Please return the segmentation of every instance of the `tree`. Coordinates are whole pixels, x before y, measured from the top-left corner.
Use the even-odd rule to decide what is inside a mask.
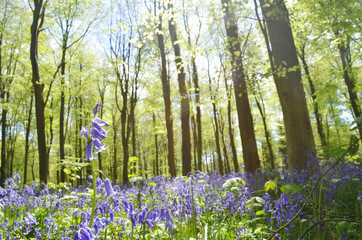
[[[39,171],[40,181],[46,183],[48,182],[49,174],[49,160],[47,156],[46,138],[45,131],[45,118],[44,111],[45,105],[43,97],[43,93],[44,85],[40,80],[40,75],[38,63],[38,42],[39,34],[42,30],[42,27],[44,22],[45,12],[47,1],[43,2],[43,0],[34,0],[34,7],[32,7],[33,17],[31,28],[31,37],[30,56],[32,68],[32,83],[34,88],[37,129],[38,146],[39,162]]]
[[[171,105],[171,92],[169,79],[167,75],[167,64],[165,50],[163,33],[162,24],[162,16],[160,11],[159,15],[157,25],[157,35],[158,47],[160,51],[161,59],[161,78],[163,95],[165,110],[165,116],[167,135],[167,146],[168,152],[167,157],[169,169],[169,172],[172,177],[176,177],[176,170],[174,156],[174,142],[173,121]],[[157,16],[157,1],[155,1],[154,6],[154,15]],[[160,2],[158,8],[160,10]]]
[[[118,5],[118,22],[114,26],[112,20],[109,27],[111,28],[109,32],[109,49],[108,56],[109,60],[112,65],[116,78],[116,88],[119,88],[122,100],[122,104],[119,103],[118,98],[118,89],[115,90],[116,105],[121,114],[121,132],[123,155],[123,183],[128,183],[129,179],[128,175],[130,151],[129,150],[129,141],[131,133],[131,127],[132,115],[135,110],[137,100],[138,82],[140,75],[143,50],[142,44],[139,45],[133,42],[133,38],[140,33],[137,28],[137,18],[136,20],[132,18],[132,13],[128,12],[129,19],[122,18],[123,16],[121,5]],[[116,25],[116,30],[112,30]],[[130,8],[128,11],[132,11]]]
[[[177,76],[181,101],[181,118],[182,140],[182,174],[185,176],[192,171],[191,168],[191,151],[190,128],[190,120],[189,99],[185,79],[184,65],[181,54],[180,46],[177,35],[176,27],[176,23],[173,14],[173,6],[171,2],[167,5],[171,15],[169,19],[168,23],[170,35],[171,40],[174,51],[176,68],[177,68]]]
[[[272,61],[276,69],[275,82],[279,98],[281,103],[286,134],[288,157],[288,167],[293,167],[301,170],[306,168],[308,159],[310,159],[309,151],[314,152],[315,145],[307,105],[303,86],[301,80],[301,75],[295,46],[292,31],[290,24],[288,11],[283,0],[270,1],[260,0],[263,16],[266,22],[268,33],[268,37],[272,51]]]
[[[196,146],[196,150],[197,156],[193,156],[196,158],[197,157],[197,163],[195,167],[197,170],[201,171],[202,161],[202,133],[201,114],[200,93],[199,74],[197,69],[196,60],[196,55],[197,53],[196,48],[199,41],[200,37],[202,22],[199,15],[199,6],[196,7],[196,14],[198,17],[198,31],[196,35],[195,43],[195,47],[193,47],[191,36],[191,28],[189,23],[189,19],[185,5],[184,7],[185,2],[183,0],[183,12],[184,26],[187,34],[187,38],[191,57],[192,73],[192,79],[194,86],[194,90],[196,109],[196,124],[197,131],[195,131],[194,143]]]
[[[230,145],[232,152],[233,159],[234,171],[237,172],[239,171],[239,166],[237,157],[237,153],[234,138],[234,132],[232,120],[231,104],[232,90],[232,84],[228,84],[228,75],[227,70],[226,63],[223,62],[223,56],[219,53],[220,62],[223,74],[227,101],[227,111],[228,127],[228,131],[229,135]]]
[[[212,105],[213,113],[213,122],[215,139],[216,151],[217,155],[218,167],[219,172],[222,176],[224,174],[224,170],[222,158],[221,153],[220,141],[219,132],[220,134],[218,115],[219,114],[217,109],[216,102],[217,100],[215,94],[219,89],[219,80],[217,83],[214,91],[213,92],[212,85],[212,78],[210,74],[210,65],[209,56],[207,56],[207,60],[208,64],[207,72],[209,84],[210,100]]]
[[[65,151],[64,147],[66,141],[64,120],[65,116],[65,91],[67,84],[65,71],[67,59],[67,54],[70,48],[82,40],[85,36],[96,19],[93,12],[89,11],[93,8],[85,1],[76,0],[66,1],[57,1],[50,5],[51,8],[50,15],[55,19],[58,29],[53,29],[55,38],[58,42],[57,36],[60,36],[59,43],[59,47],[61,51],[60,62],[56,71],[54,77],[60,72],[60,103],[59,126],[59,150],[61,170],[60,173],[60,181],[64,183],[66,176],[64,171],[65,165],[61,162],[65,160]],[[92,13],[92,19],[87,19]]]
[[[228,49],[231,55],[232,73],[232,77],[234,85],[234,91],[236,102],[237,111],[239,123],[239,128],[242,141],[243,155],[245,166],[245,170],[254,173],[260,166],[260,162],[257,149],[253,123],[249,102],[244,69],[243,71],[243,66],[240,43],[238,33],[238,29],[235,16],[232,8],[232,4],[231,0],[221,0],[222,6],[223,6],[224,20],[227,38]]]

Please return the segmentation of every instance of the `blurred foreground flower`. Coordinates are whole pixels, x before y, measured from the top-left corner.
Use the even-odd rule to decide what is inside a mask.
[[[109,124],[103,120],[99,118],[96,117],[98,113],[100,105],[99,101],[96,106],[94,108],[92,112],[93,113],[93,117],[91,120],[92,126],[90,126],[82,127],[81,131],[79,133],[80,136],[84,136],[85,137],[87,141],[87,145],[85,149],[86,151],[86,155],[85,160],[89,160],[91,161],[96,158],[93,154],[93,149],[95,148],[96,149],[96,153],[98,153],[106,149],[105,144],[100,143],[107,135],[108,131],[106,131],[101,127],[108,126],[109,126]]]

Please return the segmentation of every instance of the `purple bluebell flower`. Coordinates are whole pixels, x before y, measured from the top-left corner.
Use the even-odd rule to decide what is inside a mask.
[[[96,117],[97,114],[99,110],[100,105],[99,101],[96,106],[94,108],[92,114],[93,112],[93,117],[91,120],[92,126],[82,127],[81,131],[79,133],[80,136],[84,135],[87,140],[86,153],[86,155],[85,160],[89,160],[91,161],[96,158],[93,155],[93,148],[95,148],[96,152],[97,153],[98,153],[106,149],[105,144],[100,143],[107,135],[107,131],[103,130],[102,127],[105,126],[109,126],[109,124],[105,121],[101,119]],[[89,134],[90,132],[91,136],[90,138]]]
[[[89,128],[87,127],[82,127],[81,131],[79,133],[80,136],[84,135],[86,138],[88,142],[89,140],[89,135],[88,137]]]
[[[35,218],[36,217],[34,217],[29,213],[25,214],[28,216],[26,217],[24,217],[24,223],[27,225],[31,225],[35,224],[34,225],[38,224],[38,223]]]
[[[91,127],[90,131],[93,137],[99,139],[99,140],[103,140],[107,135],[107,132],[102,129],[92,128]]]
[[[91,229],[87,227],[82,227],[84,228],[79,229],[74,236],[73,240],[93,240],[97,238],[93,235],[93,234]]]
[[[89,160],[91,161],[96,158],[93,156],[93,146],[91,144],[87,144],[86,149],[86,155],[85,160]]]
[[[108,196],[111,196],[113,194],[113,190],[110,180],[107,178],[106,178],[103,183],[104,183],[105,189]]]
[[[102,144],[98,138],[93,138],[92,141],[96,150],[96,153],[100,152],[106,149],[108,148],[106,146],[105,148],[105,144]]]
[[[96,180],[96,186],[101,186],[102,182],[101,178],[97,177]]]
[[[18,185],[21,181],[21,178],[19,174],[17,173],[13,173],[12,178],[17,181]]]
[[[109,126],[109,124],[103,120],[99,118],[94,118],[94,121],[92,118],[91,122],[94,127],[98,129],[101,129],[102,126]]]
[[[98,102],[95,107],[94,107],[92,112],[94,117],[96,116],[99,110],[100,104],[100,102]]]

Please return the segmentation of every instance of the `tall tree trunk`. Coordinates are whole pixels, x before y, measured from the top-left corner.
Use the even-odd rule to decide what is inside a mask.
[[[195,173],[198,169],[198,165],[197,153],[197,149],[198,141],[197,136],[196,123],[194,114],[192,114],[191,119],[191,129],[193,136],[193,153],[194,159],[193,157],[194,168]]]
[[[346,44],[340,43],[339,42],[338,47],[343,68],[343,77],[348,90],[350,100],[353,112],[355,118],[361,117],[361,109],[359,105],[358,104],[358,98],[356,90],[356,86],[355,81],[352,70],[352,66],[350,53],[349,46],[349,42],[345,43]],[[360,137],[361,143],[362,141],[362,127],[359,127],[358,129]]]
[[[162,17],[163,16],[159,15],[159,22],[157,26],[158,32],[157,31],[158,46],[160,50],[161,56],[161,73],[162,87],[163,95],[165,106],[165,116],[167,135],[167,145],[168,153],[167,157],[169,169],[169,172],[172,177],[176,177],[176,171],[174,155],[174,144],[173,121],[170,96],[171,95],[170,86],[169,80],[167,75],[166,58],[164,43],[164,38],[162,32]],[[156,16],[156,0],[155,3],[155,14]]]
[[[31,27],[31,37],[30,56],[32,67],[32,81],[34,89],[35,97],[36,116],[37,128],[38,149],[39,159],[39,171],[40,181],[46,184],[49,178],[49,159],[47,158],[47,154],[45,128],[45,119],[44,110],[45,106],[43,98],[43,94],[44,84],[40,81],[40,77],[38,63],[38,37],[42,26],[44,21],[45,7],[43,4],[43,0],[34,0],[33,19]]]
[[[309,67],[307,64],[305,54],[305,48],[303,45],[298,53],[297,51],[299,57],[302,61],[303,67],[305,73],[310,87],[313,104],[314,109],[314,113],[316,120],[317,125],[317,129],[321,142],[322,147],[327,145],[322,123],[322,117],[320,113],[318,104],[316,100],[316,90],[309,71]]]
[[[228,152],[227,147],[225,141],[224,128],[224,124],[221,123],[222,119],[221,120],[221,116],[219,113],[218,119],[220,127],[221,141],[222,141],[224,157],[225,167],[226,171],[224,172],[230,172],[231,170],[229,160]]]
[[[232,57],[232,74],[237,111],[239,123],[239,127],[242,143],[244,163],[245,163],[245,171],[255,173],[256,169],[260,167],[260,164],[254,131],[253,121],[250,108],[247,90],[245,77],[241,55],[241,49],[238,34],[238,29],[234,12],[230,10],[231,2],[230,0],[221,0],[221,2],[225,11],[224,19],[227,37],[228,47]]]
[[[28,166],[29,150],[29,138],[30,134],[31,124],[32,116],[31,118],[32,113],[33,103],[34,96],[32,95],[31,97],[29,109],[27,123],[26,127],[25,144],[25,150],[24,165],[24,169],[23,182],[24,186],[27,182],[27,170]]]
[[[9,177],[9,168],[8,163],[6,159],[6,131],[7,125],[6,127],[7,119],[7,110],[4,106],[2,110],[1,121],[2,130],[1,133],[2,137],[1,138],[1,177],[0,182],[1,186],[4,186],[5,179]],[[1,102],[4,103],[5,101],[5,94],[2,89],[1,94]]]
[[[156,120],[154,112],[153,115],[153,125],[155,141],[155,149],[156,153],[155,158],[155,169],[156,169],[155,173],[158,177],[159,175],[159,158],[158,141],[158,136],[156,128]]]
[[[237,153],[235,145],[234,136],[234,131],[232,126],[231,109],[231,87],[227,82],[227,78],[225,65],[223,63],[222,65],[224,77],[224,82],[226,91],[227,103],[227,111],[228,125],[228,129],[230,142],[231,150],[232,150],[233,162],[235,172],[238,172],[239,170],[239,166],[237,158]]]
[[[216,98],[212,90],[212,82],[211,80],[209,59],[208,60],[208,69],[207,69],[209,84],[210,100],[212,104],[213,114],[214,131],[215,141],[217,156],[219,173],[222,175],[224,174],[224,170],[222,158],[221,153],[220,141],[218,140],[220,139],[219,134],[219,124],[217,115],[218,115],[217,111],[216,102]]]
[[[137,101],[137,97],[135,96],[133,96],[134,92],[132,93],[132,97],[130,99],[130,114],[129,118],[131,131],[132,141],[131,146],[132,144],[132,155],[133,157],[137,157],[136,140],[136,132],[135,113],[135,108]],[[137,166],[138,163],[140,163],[140,159],[137,160],[139,161],[134,161],[133,172],[135,174],[136,174]]]
[[[118,159],[117,158],[117,138],[118,124],[116,121],[116,113],[114,113],[113,115],[112,113],[112,118],[113,136],[113,174],[113,181],[116,182],[118,177],[117,166]]]
[[[200,89],[199,84],[198,73],[196,65],[196,59],[194,55],[193,54],[191,58],[192,68],[193,80],[195,91],[196,111],[196,125],[195,125],[197,128],[196,143],[195,143],[197,147],[197,170],[201,171],[202,161],[202,133],[201,116],[200,95]]]
[[[189,117],[190,119],[189,100],[185,79],[185,74],[181,54],[180,46],[178,42],[177,32],[176,29],[175,20],[172,15],[168,23],[171,40],[174,51],[176,68],[177,68],[177,74],[179,89],[181,100],[181,118],[182,140],[182,174],[185,176],[192,171],[191,166],[191,151],[190,130]],[[173,11],[172,3],[169,3],[168,6],[169,11]]]
[[[127,131],[127,111],[127,100],[128,96],[127,95],[128,93],[124,94],[122,94],[123,102],[123,104],[121,114],[121,131],[122,141],[123,157],[124,161],[123,162],[123,182],[124,184],[128,184],[129,180],[128,173],[129,151],[129,131]]]
[[[287,9],[283,0],[276,0],[272,2],[268,0],[260,0],[261,5],[264,18],[266,20],[272,52],[273,62],[277,70],[285,70],[285,76],[280,72],[276,76],[275,81],[279,98],[281,103],[287,140],[288,162],[288,166],[296,168],[299,170],[305,169],[310,158],[308,151],[315,152],[315,145],[307,105],[303,86],[301,81],[301,77],[297,55]]]
[[[272,170],[273,169],[275,169],[275,159],[274,152],[272,147],[271,138],[266,119],[265,110],[263,110],[264,108],[256,97],[255,96],[255,100],[259,111],[262,118],[263,125],[265,137],[268,149],[269,154],[269,158]]]
[[[65,90],[64,92],[65,84],[65,70],[66,62],[65,62],[67,46],[67,37],[64,33],[65,37],[63,38],[62,51],[61,65],[60,76],[60,84],[61,82],[60,91],[60,106],[59,127],[59,143],[60,165],[60,182],[65,182],[66,180],[65,166],[64,166],[63,162],[65,159],[65,148],[64,150],[65,142],[64,126],[65,106]]]

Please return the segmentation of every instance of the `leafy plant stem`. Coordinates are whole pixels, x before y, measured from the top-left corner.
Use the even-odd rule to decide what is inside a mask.
[[[319,192],[319,198],[318,207],[319,205],[318,212],[318,221],[321,221],[321,203],[322,193],[323,179],[321,179],[321,182]],[[318,225],[318,233],[319,239],[321,239],[320,236],[320,225]]]
[[[298,211],[293,217],[291,220],[290,220],[285,224],[274,232],[272,234],[268,239],[269,240],[273,239],[274,236],[279,232],[285,228],[293,222],[301,213],[304,208],[307,204],[311,198],[314,191],[323,177],[329,172],[336,166],[340,163],[340,162],[346,155],[348,153],[359,143],[359,139],[356,140],[358,141],[351,142],[348,148],[335,162],[335,163],[330,166],[317,180],[307,198],[304,202],[300,209]],[[328,220],[324,220],[322,221],[326,221]]]
[[[92,208],[90,220],[89,227],[90,229],[92,226],[93,220],[95,213],[96,197],[96,176],[94,166],[94,161],[92,161],[92,173],[93,187],[93,191]]]
[[[355,220],[351,219],[324,219],[326,220],[321,220],[317,222],[312,225],[307,229],[306,229],[302,235],[299,239],[303,239],[306,234],[312,229],[316,226],[326,222],[339,222],[343,221],[346,222],[350,222],[360,224],[362,224],[362,221]]]

